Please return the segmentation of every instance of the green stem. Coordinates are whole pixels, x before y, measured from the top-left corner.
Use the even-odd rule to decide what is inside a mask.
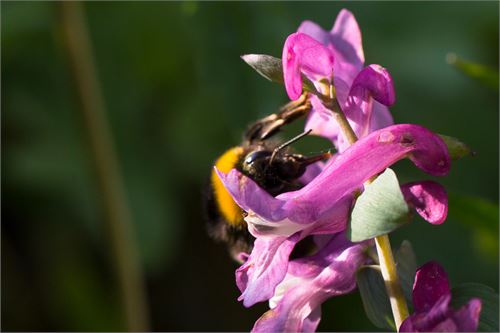
[[[105,223],[105,230],[109,239],[111,257],[116,273],[128,331],[149,331],[148,311],[142,275],[131,223],[131,215],[125,201],[125,196],[117,159],[113,146],[109,127],[106,120],[104,104],[101,94],[95,66],[93,62],[91,45],[87,31],[82,7],[80,2],[74,1],[61,1],[59,5],[62,32],[70,68],[79,100],[84,123],[90,149],[93,154],[95,170],[103,206],[106,214]]]
[[[394,319],[397,328],[399,328],[402,323],[409,315],[405,297],[404,296],[394,260],[388,235],[382,235],[375,238],[375,242],[381,271],[389,298]],[[343,134],[351,145],[355,143],[358,139],[336,99],[331,98],[328,104],[330,104],[330,108],[333,112]],[[370,184],[376,177],[376,176],[366,182],[365,185]]]

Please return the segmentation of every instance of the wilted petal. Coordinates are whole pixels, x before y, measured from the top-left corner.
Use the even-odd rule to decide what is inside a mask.
[[[332,38],[332,42],[337,50],[342,54],[345,61],[358,64],[363,64],[365,60],[362,44],[362,38],[359,26],[353,14],[348,10],[342,8],[338,15],[331,31]]]
[[[428,262],[417,270],[415,277],[415,280],[413,288],[413,304],[416,312],[428,312],[442,296],[450,295],[450,288],[447,274],[441,266],[436,262]]]
[[[303,33],[293,33],[286,39],[282,55],[284,78],[286,90],[290,99],[295,100],[299,98],[302,92],[302,81],[301,72],[309,78],[314,81],[324,78],[331,80],[333,69],[334,57],[331,51],[313,38]]]
[[[438,183],[431,181],[424,181],[420,182],[416,182],[405,184],[401,187],[405,200],[418,211],[417,212],[427,221],[432,224],[440,224],[444,222],[447,216],[448,208],[448,200],[446,192],[443,186]]]
[[[315,329],[320,320],[318,310],[323,302],[328,298],[350,292],[355,288],[355,276],[357,269],[367,260],[364,251],[366,244],[354,244],[347,241],[343,233],[335,235],[316,255],[291,261],[286,277],[276,288],[276,293],[270,301],[271,310],[265,313],[256,323],[253,329],[254,332],[303,332]]]
[[[275,287],[284,279],[287,271],[289,256],[295,245],[301,238],[299,232],[289,237],[260,237],[255,240],[252,252],[245,263],[236,271],[236,282],[238,287],[242,293],[238,300],[243,300],[244,306],[249,307],[258,302],[264,301],[269,299],[273,296]]]

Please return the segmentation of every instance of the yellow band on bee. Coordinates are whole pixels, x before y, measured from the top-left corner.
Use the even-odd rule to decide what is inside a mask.
[[[236,204],[230,194],[226,189],[216,173],[215,170],[212,170],[211,177],[211,181],[218,209],[229,224],[236,226],[244,223],[242,211],[240,207]],[[243,148],[239,147],[234,147],[225,152],[216,162],[215,165],[219,171],[226,173],[235,168],[243,152]]]

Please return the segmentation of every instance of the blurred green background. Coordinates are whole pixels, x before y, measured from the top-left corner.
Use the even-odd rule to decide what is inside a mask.
[[[490,88],[446,63],[446,53],[455,52],[459,57],[498,69],[499,2],[350,2],[292,2],[88,2],[84,7],[113,139],[125,185],[126,200],[131,211],[145,281],[153,331],[247,331],[266,308],[265,303],[246,310],[236,299],[239,294],[234,282],[235,264],[230,260],[223,245],[213,243],[205,234],[202,205],[203,189],[215,158],[230,146],[238,144],[247,123],[272,112],[287,101],[284,87],[265,81],[240,60],[241,53],[265,53],[280,57],[284,40],[305,19],[314,20],[329,30],[340,8],[350,8],[361,25],[366,61],[387,67],[394,79],[398,102],[392,109],[396,123],[418,123],[435,131],[460,138],[477,152],[477,156],[454,162],[450,176],[438,180],[446,186],[450,196],[449,220],[442,226],[432,226],[415,217],[414,223],[397,231],[392,238],[394,248],[405,238],[412,242],[420,265],[433,258],[444,265],[453,284],[473,281],[486,284],[498,291],[499,274],[498,237],[498,122],[498,88]],[[57,2],[1,2],[2,94],[2,331],[126,331],[120,304],[119,292],[104,226],[102,202],[63,43]],[[357,293],[329,300],[324,306],[320,330],[360,331],[376,329],[367,320]],[[430,178],[403,160],[395,166],[402,182]],[[314,138],[307,138],[298,148],[316,150]]]

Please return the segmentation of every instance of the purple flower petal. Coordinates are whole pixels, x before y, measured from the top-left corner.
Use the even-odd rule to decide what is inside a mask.
[[[358,137],[362,137],[367,135],[373,127],[371,124],[373,116],[374,104],[376,102],[389,106],[395,103],[395,93],[392,78],[386,69],[378,65],[370,65],[362,70],[356,77],[351,87],[347,100],[341,104],[342,108]],[[376,115],[377,118],[382,115]]]
[[[451,294],[444,295],[426,312],[421,312],[415,313],[408,317],[402,324],[399,329],[400,332],[473,332],[477,331],[481,308],[481,301],[478,299],[472,299],[465,305],[458,310],[451,308],[449,304],[451,299]]]
[[[331,80],[333,72],[334,55],[331,51],[313,38],[303,33],[293,33],[286,39],[282,55],[284,79],[286,90],[290,99],[295,100],[299,98],[302,92],[302,82],[301,73],[303,73],[309,78],[314,81],[324,78]]]
[[[361,71],[356,77],[349,91],[348,95],[343,96],[337,88],[337,96],[344,112],[351,126],[359,138],[362,138],[375,130],[383,128],[393,124],[392,116],[384,105],[392,105],[395,101],[395,94],[392,79],[387,71],[379,65],[370,65]],[[314,134],[322,136],[331,140],[340,152],[346,149],[349,145],[342,133],[330,110],[326,109],[322,103],[316,96],[311,96],[311,101],[312,109],[308,117],[305,128],[307,130],[312,129]]]
[[[314,22],[307,20],[303,21],[297,30],[298,33],[302,33],[307,35],[313,38],[322,44],[326,46],[330,43],[331,39],[331,37],[330,33],[322,29],[319,25]]]
[[[473,332],[477,331],[479,322],[480,314],[482,306],[480,299],[475,298],[470,300],[467,304],[461,307],[458,311],[454,311],[453,316],[454,322],[458,324],[458,331],[463,332]]]
[[[305,21],[300,25],[298,32],[309,36],[330,49],[333,54],[335,61],[333,65],[334,83],[337,98],[358,138],[365,136],[373,131],[393,124],[392,118],[387,109],[379,104],[391,105],[395,102],[395,97],[392,79],[387,71],[379,65],[371,65],[362,70],[364,59],[361,34],[357,21],[350,11],[343,9],[338,15],[332,30],[328,32],[312,21]],[[317,100],[315,104],[314,96],[312,100],[313,107],[306,125],[306,130],[312,128],[314,134],[323,136],[331,140],[340,152],[346,149],[349,145],[332,117],[324,116],[325,113],[331,113]],[[286,87],[290,97],[299,97],[301,90],[298,81],[290,81],[290,89]]]
[[[388,106],[392,106],[395,102],[395,93],[392,78],[387,70],[379,65],[373,64],[364,68],[356,77],[351,87],[350,96],[361,98],[363,99],[365,95],[369,95],[382,104]]]
[[[447,274],[441,266],[436,262],[429,262],[417,269],[413,290],[413,304],[416,312],[428,312],[438,301],[441,297],[450,295],[450,288]]]
[[[390,126],[394,124],[393,118],[387,106],[383,105],[376,101],[373,102],[372,118],[370,123],[370,127],[368,132],[370,133],[376,130],[384,128]]]
[[[420,182],[416,182],[405,184],[401,187],[405,200],[418,211],[417,212],[427,221],[432,224],[438,225],[444,222],[447,216],[448,208],[448,200],[446,192],[443,186],[438,183],[431,181],[424,181]]]
[[[416,166],[433,175],[444,175],[449,171],[450,163],[447,148],[441,138],[425,128],[415,125],[396,125],[375,132],[357,142],[333,160],[328,162],[322,172],[308,184],[298,191],[283,193],[274,198],[262,189],[254,182],[234,169],[227,175],[217,171],[220,178],[234,199],[245,211],[254,213],[263,220],[278,224],[285,222],[295,224],[308,224],[322,219],[330,213],[333,208],[337,208],[337,203],[351,193],[362,186],[365,181],[406,156],[414,162]]]
[[[443,175],[448,172],[450,164],[447,148],[442,140],[436,135],[424,128],[416,125],[396,125],[375,132],[357,142],[341,154],[332,162],[327,164],[321,174],[303,188],[297,191],[281,194],[275,198],[287,201],[281,208],[286,212],[289,219],[298,223],[309,223],[326,211],[340,198],[362,186],[363,182],[382,171],[403,157],[409,157],[419,168],[433,175]],[[295,215],[300,216],[301,222],[295,220]]]
[[[245,263],[236,270],[236,282],[238,287],[242,293],[238,300],[243,300],[244,306],[249,307],[256,303],[270,299],[274,293],[275,287],[282,281],[286,274],[287,270],[289,256],[295,245],[301,238],[299,232],[289,237],[260,237],[255,240],[252,252]]]
[[[313,95],[310,98],[311,105],[312,107],[305,124],[305,131],[312,130],[312,134],[324,137],[336,144],[337,139],[341,131],[340,128],[335,120],[331,111],[325,108],[325,107],[317,96]]]
[[[441,266],[435,262],[429,262],[422,266],[417,271],[413,288],[413,301],[415,312],[404,321],[399,329],[400,332],[471,332],[477,330],[481,308],[481,301],[475,298],[470,300],[467,304],[456,310],[450,307],[451,295],[447,274]]]
[[[237,204],[244,210],[248,212],[251,211],[260,216],[264,217],[270,221],[279,221],[284,219],[286,214],[287,213],[282,210],[283,202],[276,199],[263,189],[258,186],[255,182],[235,169],[226,174],[222,172],[215,167],[215,170],[220,179]]]
[[[338,15],[331,31],[332,41],[338,51],[342,54],[344,59],[349,62],[363,64],[365,60],[362,44],[362,38],[359,26],[353,14],[349,11],[343,8]]]
[[[309,182],[320,174],[324,167],[324,162],[320,161],[307,166],[306,171],[299,179],[299,183],[305,184],[309,183]],[[335,159],[335,156],[330,157]]]
[[[434,330],[432,329],[442,323],[443,323],[443,328],[453,326],[448,320],[449,318],[449,305],[451,298],[451,294],[446,294],[436,300],[434,304],[425,311],[421,312],[417,312],[407,318],[401,325],[399,329],[400,332],[429,332]]]
[[[349,243],[343,234],[336,234],[319,253],[313,256],[291,261],[289,265],[289,270],[285,278],[276,288],[275,296],[270,300],[271,310],[265,313],[256,323],[253,329],[254,332],[307,332],[315,329],[320,319],[320,306],[328,298],[350,292],[355,288],[355,276],[357,269],[367,260],[364,251],[366,245]]]

